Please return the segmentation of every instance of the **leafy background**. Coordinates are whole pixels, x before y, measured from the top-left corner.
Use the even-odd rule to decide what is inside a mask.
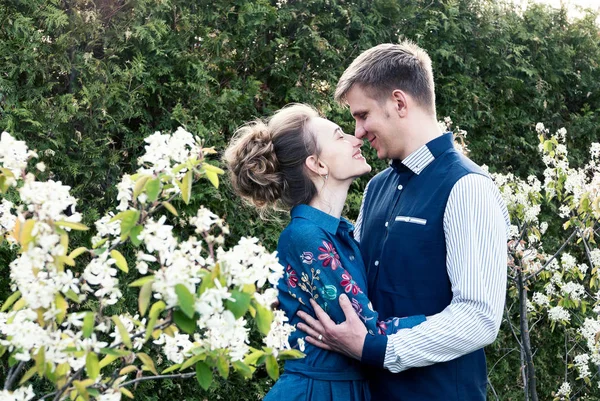
[[[521,14],[512,6],[489,0],[199,0],[1,0],[0,11],[0,128],[29,143],[52,172],[39,174],[72,186],[88,225],[103,215],[116,198],[115,185],[123,173],[134,171],[146,136],[156,131],[173,131],[180,125],[203,138],[206,144],[222,152],[236,127],[249,119],[268,115],[289,102],[306,102],[314,105],[348,132],[354,132],[350,114],[332,101],[335,85],[344,68],[362,51],[376,44],[410,38],[428,51],[433,60],[439,117],[449,116],[467,132],[472,159],[494,171],[541,175],[542,165],[538,155],[535,122],[542,121],[551,128],[567,127],[571,162],[576,164],[584,162],[589,144],[600,137],[600,37],[594,14],[570,22],[565,12],[534,5]],[[287,218],[284,214],[264,221],[232,194],[225,180],[218,192],[206,185],[195,192],[190,210],[203,204],[227,219],[232,231],[231,242],[242,236],[257,236],[269,249],[275,249],[277,237]],[[262,371],[250,383],[234,376],[227,382],[219,382],[205,392],[193,381],[141,382],[136,392],[138,399],[259,400],[273,383]],[[487,349],[491,399],[523,400],[519,352],[511,332],[504,323],[497,341]],[[557,363],[564,355],[564,334],[533,332],[540,399],[548,399],[564,379],[563,364]],[[353,183],[345,215],[356,218],[367,176]],[[0,248],[0,299],[8,292],[8,265],[13,255],[4,243]],[[365,151],[376,172],[385,167],[371,149]],[[598,390],[590,386],[591,397],[600,397]],[[136,302],[131,293],[121,302]]]

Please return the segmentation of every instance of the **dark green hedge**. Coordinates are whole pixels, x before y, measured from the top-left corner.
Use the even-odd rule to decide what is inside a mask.
[[[567,127],[573,162],[582,162],[592,139],[598,141],[600,116],[600,41],[593,14],[577,22],[568,22],[565,12],[534,6],[522,14],[491,0],[290,0],[278,7],[276,0],[27,0],[1,0],[0,5],[0,128],[30,143],[57,178],[72,186],[89,223],[102,215],[115,198],[114,186],[123,172],[132,171],[143,148],[143,138],[157,130],[172,130],[181,125],[205,139],[207,145],[222,151],[235,128],[248,119],[268,115],[288,102],[307,102],[315,105],[351,133],[354,125],[348,111],[334,104],[331,97],[337,80],[347,65],[362,51],[376,44],[410,38],[429,51],[434,64],[439,117],[450,116],[467,132],[473,159],[498,171],[512,171],[520,175],[541,173],[534,123],[542,121],[552,128]],[[195,192],[193,207],[204,204],[228,218],[235,241],[241,235],[257,236],[272,249],[285,218],[263,222],[231,194],[226,182],[218,193],[207,186]],[[142,384],[140,399],[163,399],[167,393],[170,398],[243,400],[256,399],[269,387],[264,375],[249,384],[223,384],[205,394],[193,383]],[[487,350],[491,367],[499,360],[490,377],[502,399],[521,399],[518,351],[501,360],[506,351],[515,347],[512,336],[504,328],[499,340]],[[563,341],[558,337],[537,354],[539,365],[548,367],[540,377],[540,396],[546,400],[561,381],[561,373],[550,368]],[[353,184],[346,215],[355,218],[367,176]],[[6,270],[11,253],[0,248],[1,269]],[[377,171],[386,165],[367,152]],[[0,284],[7,289],[5,273]]]

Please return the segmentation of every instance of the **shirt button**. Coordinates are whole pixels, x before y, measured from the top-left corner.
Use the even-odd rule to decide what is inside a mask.
[[[398,185],[397,189],[400,190],[404,189],[403,188],[403,185]]]
[[[378,260],[374,262],[374,265],[377,266],[379,265],[379,261]]]
[[[354,261],[355,258],[354,255],[350,255],[349,258],[350,261]]]
[[[385,222],[385,227],[388,227],[389,223],[387,222]]]

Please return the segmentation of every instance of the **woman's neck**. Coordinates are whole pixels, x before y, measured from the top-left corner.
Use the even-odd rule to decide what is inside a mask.
[[[346,200],[350,184],[345,184],[345,183],[334,187],[332,186],[325,185],[311,201],[309,205],[321,211],[339,219],[343,210]]]

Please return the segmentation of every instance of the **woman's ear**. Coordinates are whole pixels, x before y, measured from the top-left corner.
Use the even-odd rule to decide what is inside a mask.
[[[310,171],[319,176],[324,176],[328,174],[328,170],[327,166],[320,161],[315,155],[311,155],[305,160],[305,164]]]
[[[408,111],[408,97],[406,93],[401,90],[397,89],[392,92],[392,99],[393,97],[395,111],[397,112],[400,117],[405,117]]]

